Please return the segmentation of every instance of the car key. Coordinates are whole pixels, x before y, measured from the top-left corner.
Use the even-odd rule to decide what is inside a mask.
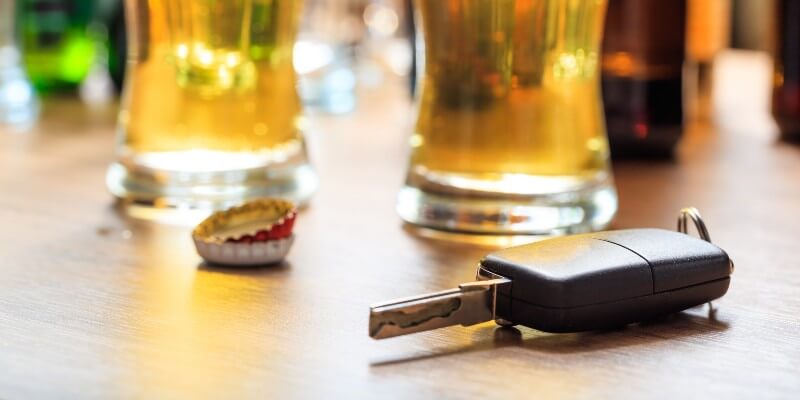
[[[687,215],[693,219],[703,240],[679,232],[656,229],[635,229],[600,232],[555,238],[491,253],[479,262],[476,282],[463,283],[456,289],[393,301],[370,307],[369,333],[375,340],[459,324],[466,326],[492,320],[502,325],[522,325],[548,332],[572,332],[612,328],[683,310],[719,298],[728,291],[733,265],[726,252],[709,242],[707,231],[696,209],[684,209],[678,228],[685,232]]]

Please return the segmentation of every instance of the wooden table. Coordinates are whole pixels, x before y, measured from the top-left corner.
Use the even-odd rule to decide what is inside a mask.
[[[354,116],[315,118],[310,148],[321,177],[321,188],[297,223],[298,240],[284,265],[259,269],[221,269],[202,266],[189,238],[189,228],[133,220],[116,211],[104,186],[104,171],[112,159],[114,106],[91,110],[72,100],[48,100],[41,123],[29,134],[0,133],[0,398],[275,398],[279,396],[329,398],[662,398],[797,398],[800,383],[800,148],[775,141],[766,118],[730,110],[721,130],[697,123],[690,129],[675,162],[628,162],[615,164],[621,206],[614,227],[674,227],[677,209],[692,204],[704,212],[713,239],[734,258],[736,269],[728,295],[716,302],[715,316],[702,307],[659,321],[616,331],[554,335],[527,329],[498,329],[493,323],[453,328],[377,342],[367,336],[368,305],[376,301],[448,288],[473,277],[476,261],[492,247],[428,237],[402,225],[393,208],[406,163],[405,130],[408,106],[396,87],[366,92]]]

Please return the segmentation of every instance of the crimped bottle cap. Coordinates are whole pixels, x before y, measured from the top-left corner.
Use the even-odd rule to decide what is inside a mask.
[[[295,239],[292,231],[296,215],[296,209],[293,203],[279,199],[265,198],[248,202],[213,214],[200,223],[193,231],[192,236],[198,252],[207,262],[225,265],[262,265],[276,263],[284,259]]]

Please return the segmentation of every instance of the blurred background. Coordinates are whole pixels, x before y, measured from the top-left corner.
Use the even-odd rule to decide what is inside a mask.
[[[688,121],[723,124],[736,122],[715,120],[721,109],[740,110],[750,116],[747,121],[762,121],[776,137],[797,140],[800,115],[799,71],[800,37],[796,21],[800,20],[800,7],[797,0],[682,0],[653,2],[630,0],[610,0],[603,46],[602,82],[608,132],[613,158],[669,158],[685,132]],[[2,0],[0,31],[0,122],[22,131],[36,121],[42,99],[70,96],[86,104],[115,104],[124,84],[126,43],[125,14],[122,0]],[[346,116],[358,107],[359,94],[390,84],[407,85],[409,97],[413,92],[416,66],[414,50],[413,5],[412,0],[306,0],[294,56],[294,66],[299,75],[298,90],[307,111]],[[716,83],[731,73],[726,64],[745,70],[746,78],[734,92]]]
[[[126,45],[125,10],[122,0],[2,0],[2,47],[16,46],[19,57],[10,48],[0,55],[2,68],[22,67],[30,83],[40,97],[61,96],[75,96],[85,103],[99,103],[113,101],[121,92],[124,82]],[[388,80],[409,80],[412,62],[410,2],[401,0],[306,0],[304,4],[303,19],[295,48],[294,65],[300,76],[298,91],[308,108],[334,114],[347,114],[355,109],[357,87],[376,87]]]
[[[743,107],[750,114],[771,110],[785,138],[796,138],[798,127],[797,59],[800,36],[797,31],[798,7],[795,0],[681,0],[665,2],[640,2],[633,0],[611,0],[607,14],[603,61],[603,87],[609,137],[614,157],[668,157],[682,136],[686,120],[714,122],[717,108]],[[34,123],[39,107],[36,97],[72,96],[89,105],[116,101],[124,84],[126,38],[123,0],[3,0],[0,63],[2,121],[8,125]],[[300,78],[298,89],[307,110],[338,115],[350,114],[357,108],[359,93],[380,87],[388,81],[401,82],[413,92],[415,73],[413,10],[412,0],[306,0],[300,34],[295,46],[294,64]],[[746,51],[748,55],[751,91],[731,93],[713,84],[725,70],[716,67],[741,56]]]

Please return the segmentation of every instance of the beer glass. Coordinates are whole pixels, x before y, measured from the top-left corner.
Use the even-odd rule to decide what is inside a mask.
[[[308,162],[302,133],[303,123],[292,61],[293,49],[302,3],[296,0],[171,0],[167,1],[125,0],[129,42],[128,64],[118,125],[117,161],[108,169],[107,185],[113,194],[131,206],[161,209],[221,209],[252,197],[275,196],[303,203],[316,188],[316,177]]]
[[[397,209],[403,219],[414,224],[447,230],[487,233],[547,234],[579,232],[604,228],[615,214],[617,201],[608,160],[609,154],[599,90],[598,65],[606,0],[416,0],[422,40],[417,43],[421,70],[416,117],[411,143],[411,158],[405,186],[400,192]]]

